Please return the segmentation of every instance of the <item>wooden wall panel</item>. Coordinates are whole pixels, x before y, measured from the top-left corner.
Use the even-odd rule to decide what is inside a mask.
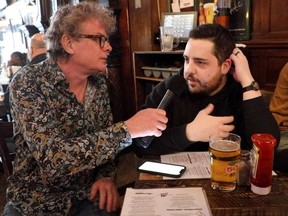
[[[158,50],[160,49],[159,42],[155,44],[155,33],[159,32],[159,28],[161,20],[159,20],[159,16],[161,17],[162,12],[167,12],[167,0],[159,0],[159,12],[158,9],[158,5],[156,0],[141,0],[141,8],[135,8],[135,0],[129,2],[129,14],[130,18],[129,19],[131,38],[131,51],[145,51]]]
[[[264,89],[273,91],[275,89],[275,85],[278,79],[279,74],[282,68],[288,61],[288,51],[287,49],[283,49],[277,48],[279,49],[271,48],[263,48],[257,49],[253,48],[246,51],[249,62],[250,68],[254,78],[259,83],[260,87]]]
[[[123,89],[122,90],[122,98],[123,110],[122,119],[124,120],[130,117],[135,111],[134,107],[135,107],[134,85],[132,67],[131,43],[130,40],[131,30],[129,22],[130,18],[129,11],[129,0],[119,0],[120,13],[119,16],[119,29],[121,41],[121,50],[122,54],[121,59],[121,69],[120,73],[122,84]]]
[[[281,32],[284,33],[288,34],[288,12],[287,14],[288,8],[288,3],[287,1],[279,0],[273,0],[273,2],[272,4],[272,0],[271,0],[270,13],[270,20],[269,22],[270,32],[281,33]]]
[[[159,50],[160,48],[159,44],[155,43],[154,38],[154,33],[159,31],[159,22],[157,4],[157,0],[141,0],[141,8],[135,8],[135,0],[119,0],[120,11],[119,27],[121,38],[122,54],[121,75],[123,90],[123,103],[125,108],[123,115],[123,119],[126,119],[132,115],[136,112],[135,107],[134,83],[133,79],[132,60],[132,55],[134,51],[142,51]],[[162,12],[167,10],[167,0],[159,0],[160,10]]]
[[[279,0],[253,0],[252,3],[252,40],[266,39],[273,40],[288,40],[288,15],[287,10],[288,12],[288,6],[287,1]]]
[[[130,30],[131,42],[131,49],[132,51],[147,50],[151,50],[152,46],[151,45],[151,16],[150,5],[150,1],[139,1],[141,2],[141,6],[140,8],[136,8],[135,3],[135,1],[129,1],[129,20],[131,31]]]

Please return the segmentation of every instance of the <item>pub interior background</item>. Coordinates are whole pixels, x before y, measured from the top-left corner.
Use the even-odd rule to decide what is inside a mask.
[[[137,100],[146,95],[139,95],[139,86],[136,85],[135,72],[138,68],[133,55],[136,52],[145,52],[138,62],[140,64],[148,62],[155,57],[152,52],[160,52],[159,35],[159,27],[161,24],[161,15],[165,12],[171,12],[171,3],[176,0],[89,0],[98,2],[113,9],[118,21],[118,30],[110,39],[113,49],[107,66],[111,88],[112,108],[115,120],[126,119],[135,113],[138,109]],[[262,89],[273,91],[281,69],[288,60],[288,5],[286,1],[278,0],[232,0],[234,4],[245,3],[250,6],[245,17],[248,24],[249,32],[248,38],[240,38],[237,42],[248,45],[243,51],[247,57],[253,76],[257,81]],[[58,6],[65,4],[79,2],[82,0],[0,0],[0,64],[1,66],[9,60],[11,52],[16,51],[26,52],[29,45],[29,33],[25,25],[34,25],[41,31],[45,31],[49,25],[49,19]],[[191,0],[195,5],[180,11],[198,11],[199,0]],[[140,82],[146,82],[146,80],[157,83],[160,79],[152,79],[145,78]],[[215,0],[202,0],[206,2],[212,2]],[[4,194],[6,189],[0,189]],[[184,44],[178,48],[183,48]]]
[[[111,85],[112,108],[116,120],[128,118],[136,112],[138,108],[137,101],[139,101],[139,87],[135,83],[136,81],[134,73],[136,69],[133,60],[133,53],[136,51],[160,51],[160,45],[157,36],[161,22],[161,15],[165,12],[171,12],[171,3],[176,0],[89,0],[99,2],[105,6],[112,8],[118,20],[118,31],[110,38],[113,49],[108,64],[108,72]],[[273,91],[280,71],[281,69],[288,60],[288,23],[288,13],[286,13],[288,6],[285,1],[277,0],[230,0],[234,5],[241,4],[249,5],[245,18],[248,24],[249,34],[247,38],[240,38],[239,42],[247,45],[244,51],[248,59],[253,75],[262,89]],[[26,52],[29,45],[29,33],[25,25],[35,25],[40,31],[44,31],[49,25],[49,19],[58,6],[65,4],[80,2],[82,0],[0,0],[0,65],[2,66],[9,59],[10,55],[13,51],[19,51]],[[214,0],[190,0],[195,6],[181,9],[181,12],[192,11],[198,11],[200,1],[207,2],[214,2]],[[182,44],[179,49],[183,48],[186,44]]]

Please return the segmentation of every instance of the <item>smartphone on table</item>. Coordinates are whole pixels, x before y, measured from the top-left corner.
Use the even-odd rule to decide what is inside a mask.
[[[138,171],[145,173],[152,174],[160,175],[170,177],[178,178],[182,176],[186,169],[186,167],[182,165],[175,164],[171,164],[158,162],[147,161],[138,167]]]

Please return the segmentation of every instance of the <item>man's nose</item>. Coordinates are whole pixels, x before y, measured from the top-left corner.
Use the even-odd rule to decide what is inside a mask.
[[[194,61],[190,61],[186,66],[186,71],[190,73],[194,73],[192,74],[196,73],[196,69]]]

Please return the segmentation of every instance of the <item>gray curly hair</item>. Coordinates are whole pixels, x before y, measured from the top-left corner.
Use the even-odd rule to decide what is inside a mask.
[[[79,33],[79,26],[87,20],[93,19],[97,19],[104,27],[107,34],[110,35],[116,30],[116,19],[112,12],[108,9],[96,3],[90,2],[82,2],[76,5],[67,5],[60,7],[52,17],[50,25],[46,32],[45,37],[47,44],[47,48],[48,56],[54,60],[61,59],[69,59],[70,54],[66,52],[63,48],[61,44],[61,39],[64,34],[74,35]]]

